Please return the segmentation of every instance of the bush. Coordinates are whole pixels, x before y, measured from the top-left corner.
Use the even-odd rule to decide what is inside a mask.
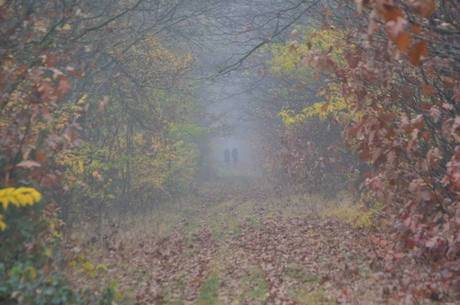
[[[71,287],[69,282],[60,272],[63,261],[63,255],[60,249],[59,221],[56,216],[54,206],[46,205],[41,199],[41,194],[32,188],[8,189],[0,190],[0,214],[3,218],[0,234],[0,289],[0,304],[112,304],[114,292],[109,288],[102,292],[96,291],[78,291]]]

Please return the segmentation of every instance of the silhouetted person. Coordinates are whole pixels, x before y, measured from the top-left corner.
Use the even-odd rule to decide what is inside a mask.
[[[230,152],[228,148],[224,150],[224,159],[227,165],[229,165],[230,161]]]
[[[232,153],[231,153],[234,164],[236,165],[238,160],[238,151],[235,147],[232,151]]]

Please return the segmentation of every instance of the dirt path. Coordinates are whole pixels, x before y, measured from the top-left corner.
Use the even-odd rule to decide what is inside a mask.
[[[148,225],[144,225],[142,234],[137,231],[130,237],[121,237],[110,253],[101,253],[100,262],[108,266],[111,280],[116,279],[119,289],[135,304],[335,304],[339,303],[358,304],[373,304],[384,303],[374,277],[375,272],[368,269],[374,256],[368,239],[362,231],[353,229],[346,223],[335,218],[323,218],[313,212],[315,205],[322,205],[317,199],[302,197],[289,203],[271,196],[269,191],[253,180],[236,179],[231,183],[221,181],[202,190],[196,198],[170,207],[161,213],[157,219]]]

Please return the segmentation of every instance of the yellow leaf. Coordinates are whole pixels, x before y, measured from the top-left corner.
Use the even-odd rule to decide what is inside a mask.
[[[16,197],[20,205],[24,206],[28,204],[31,205],[33,205],[34,201],[32,197],[28,194],[17,194]]]
[[[3,216],[4,215],[0,214],[0,228],[2,231],[6,229],[7,225],[3,222]]]
[[[70,30],[71,28],[70,24],[65,24],[62,28],[62,30]]]
[[[7,196],[7,198],[9,201],[10,202],[18,207],[20,206],[20,204],[16,197],[12,194],[11,194]]]
[[[2,203],[4,211],[5,210],[7,210],[9,203],[9,201],[7,197],[4,197],[0,199]]]
[[[40,193],[36,190],[33,188],[28,188],[28,190],[30,193],[30,194],[33,198],[35,202],[37,202],[41,201],[42,197],[41,193]]]
[[[89,262],[85,262],[83,265],[84,270],[87,272],[93,271],[94,270],[94,266],[93,264]]]
[[[84,168],[83,161],[80,160],[79,162],[78,160],[78,164],[80,172],[84,172]]]

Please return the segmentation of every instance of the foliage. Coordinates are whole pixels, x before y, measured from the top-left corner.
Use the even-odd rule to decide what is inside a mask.
[[[62,263],[62,253],[60,247],[60,222],[56,217],[55,207],[44,204],[41,200],[41,194],[32,188],[21,187],[16,189],[12,188],[0,190],[3,206],[0,208],[8,220],[8,225],[0,234],[0,251],[2,255],[0,259],[0,302],[10,304],[86,304],[90,302],[96,304],[112,304],[114,292],[110,289],[98,291],[78,291],[74,289],[61,273]],[[4,208],[9,201],[15,206]]]
[[[343,192],[338,195],[339,201],[333,206],[329,207],[320,213],[322,215],[328,217],[335,216],[339,218],[347,221],[351,224],[353,228],[378,229],[376,230],[382,229],[382,225],[379,219],[381,216],[381,212],[383,208],[383,205],[378,203],[370,207],[366,206],[364,198],[366,197],[366,193],[362,193],[362,200],[357,204],[353,202],[352,198],[347,198],[347,196],[343,197]]]
[[[16,189],[11,187],[12,188],[0,189],[0,202],[3,208],[3,212],[7,210],[10,203],[14,205],[19,208],[20,206],[33,205],[41,200],[42,196],[38,191],[33,188],[20,187]],[[3,214],[0,214],[0,230],[6,230],[6,225],[2,218],[4,218]]]
[[[460,45],[458,5],[450,1],[439,3],[429,0],[420,0],[407,3],[400,1],[391,2],[383,1],[355,1],[357,13],[366,13],[368,19],[359,17],[350,5],[344,5],[340,10],[333,12],[325,8],[321,27],[336,31],[339,26],[347,43],[353,47],[342,49],[340,44],[334,43],[330,48],[339,52],[333,55],[323,49],[314,47],[307,53],[300,53],[299,64],[314,69],[314,75],[326,74],[329,84],[318,92],[327,101],[312,107],[304,114],[298,115],[285,111],[283,115],[287,124],[308,122],[310,115],[332,112],[332,118],[342,126],[345,144],[359,153],[360,159],[373,166],[375,170],[364,173],[364,186],[370,190],[375,200],[383,205],[382,214],[388,220],[386,230],[388,234],[385,244],[379,250],[379,255],[385,259],[385,267],[388,273],[396,272],[401,257],[409,257],[425,267],[425,272],[411,273],[394,285],[388,285],[389,293],[404,295],[409,299],[415,296],[421,296],[435,300],[455,298],[459,281],[458,204],[459,193],[457,177],[459,156],[458,115],[460,58],[455,50]],[[337,100],[346,102],[337,108],[333,101]],[[362,41],[362,36],[368,36],[369,40]],[[353,26],[342,26],[352,21]]]
[[[307,55],[315,53],[317,49],[325,53],[339,65],[346,64],[341,55],[344,50],[348,51],[353,49],[353,45],[345,41],[346,32],[338,30],[321,30],[307,30],[304,36],[305,42],[298,40],[273,45],[271,49],[271,58],[268,62],[270,69],[271,77],[281,80],[279,85],[270,89],[270,96],[278,102],[277,109],[278,116],[283,123],[276,122],[277,126],[269,129],[265,125],[260,132],[272,142],[265,144],[266,150],[265,168],[270,168],[270,175],[276,177],[272,180],[281,181],[303,191],[319,192],[330,197],[337,195],[342,189],[349,189],[357,194],[359,184],[362,179],[359,174],[366,169],[366,165],[359,162],[357,155],[343,145],[339,134],[340,130],[332,121],[339,119],[335,112],[349,108],[351,104],[339,95],[333,94],[328,91],[337,91],[339,87],[338,83],[331,82],[323,75],[306,65],[304,59]],[[261,102],[262,111],[268,107],[266,99]],[[281,141],[280,145],[275,146],[273,142],[278,137]],[[270,104],[271,111],[276,108]]]

